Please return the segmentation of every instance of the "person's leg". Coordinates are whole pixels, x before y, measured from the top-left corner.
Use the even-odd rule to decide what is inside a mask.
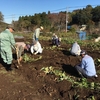
[[[58,38],[58,44],[60,47],[61,43],[61,42]]]
[[[1,54],[1,58],[3,59],[4,63],[11,64],[13,59],[12,50],[11,48],[3,49],[2,47]]]
[[[18,58],[20,58],[24,50],[25,49],[21,46],[20,45],[18,52]]]
[[[55,45],[55,39],[52,39],[52,45]]]
[[[83,32],[83,40],[86,40],[86,32]]]
[[[12,70],[11,65],[12,64],[6,64],[5,68],[6,68],[7,71],[11,71]]]
[[[55,39],[55,42],[56,46],[59,46],[59,40],[57,39]]]
[[[18,53],[17,57],[18,55],[17,60],[19,65],[22,65],[20,63],[22,60],[22,53],[24,52],[24,48],[21,46],[19,46],[18,51]]]
[[[87,77],[86,73],[85,73],[84,69],[83,69],[78,65],[76,66],[75,67],[75,68],[80,76],[83,77]]]
[[[1,57],[4,63],[7,63],[6,53],[2,48],[1,53]]]
[[[12,52],[10,47],[9,49],[5,51],[5,58],[4,62],[5,62],[5,66],[4,66],[8,72],[9,69],[10,70],[12,70],[11,66],[13,58]],[[6,60],[7,61],[5,61],[5,60]]]
[[[74,53],[71,51],[70,50],[71,55],[75,56],[75,53]]]
[[[82,40],[83,35],[82,31],[80,31],[79,36],[80,40]]]
[[[12,64],[13,57],[12,52],[13,51],[5,53],[7,54],[7,64]]]

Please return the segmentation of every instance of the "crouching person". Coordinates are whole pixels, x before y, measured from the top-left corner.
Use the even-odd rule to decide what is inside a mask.
[[[80,55],[81,50],[79,44],[76,42],[74,42],[71,48],[70,52],[71,54],[76,56],[79,55]]]
[[[86,51],[82,50],[80,54],[82,58],[81,63],[80,65],[76,65],[75,67],[79,75],[82,77],[88,78],[93,77],[98,77],[96,73],[96,71],[94,61],[92,57],[86,54]]]
[[[30,48],[31,53],[35,55],[39,53],[42,53],[43,49],[41,46],[42,45],[38,42],[40,41],[33,41],[33,44]]]
[[[61,40],[61,38],[60,38],[54,33],[52,37],[52,45],[60,46]]]

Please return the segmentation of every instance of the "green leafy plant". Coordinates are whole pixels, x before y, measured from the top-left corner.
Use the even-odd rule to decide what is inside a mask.
[[[54,69],[55,68],[51,66],[49,67],[43,67],[41,70],[45,72],[47,74],[53,74],[57,76],[57,81],[59,82],[60,81],[67,80],[72,83],[72,87],[74,88],[77,87],[84,88],[82,87],[87,88],[98,90],[100,90],[100,83],[88,82],[86,78],[81,78],[76,81],[73,79],[75,78],[68,75],[67,76],[65,72],[60,70]]]
[[[95,60],[95,65],[99,67],[100,65],[100,59],[98,58],[96,59]]]
[[[23,58],[24,62],[29,62],[36,61],[42,59],[42,56],[39,56],[39,57],[35,59],[30,56],[31,55],[25,54],[24,53]]]

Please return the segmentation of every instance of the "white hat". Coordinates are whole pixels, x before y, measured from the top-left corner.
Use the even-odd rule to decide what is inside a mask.
[[[43,30],[44,29],[43,26],[39,27]]]

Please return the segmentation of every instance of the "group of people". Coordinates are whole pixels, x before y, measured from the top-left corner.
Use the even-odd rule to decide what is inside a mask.
[[[4,66],[6,69],[7,70],[12,70],[11,66],[13,61],[13,54],[12,50],[13,48],[16,52],[16,54],[18,63],[19,65],[22,59],[22,54],[26,49],[26,51],[30,51],[32,54],[36,55],[38,53],[42,53],[43,49],[42,49],[41,45],[38,40],[40,33],[41,29],[42,31],[43,29],[42,25],[41,27],[36,29],[33,35],[33,43],[31,44],[27,44],[23,42],[15,42],[15,41],[14,37],[12,33],[14,32],[14,26],[12,25],[8,25],[6,29],[2,32],[0,34],[0,54],[1,58],[3,61]]]
[[[81,49],[78,43],[76,42],[75,41],[72,45],[70,52],[72,55],[77,56],[81,56],[82,58],[81,63],[80,64],[75,66],[75,68],[80,76],[83,77],[87,78],[94,77],[98,77],[96,73],[96,70],[93,58],[87,54],[85,50],[81,50]]]
[[[24,51],[24,50],[29,51],[33,54],[35,55],[39,53],[42,53],[43,50],[40,43],[39,44],[39,39],[40,31],[44,29],[43,28],[41,25],[41,27],[36,29],[33,35],[33,43],[31,44],[26,44],[23,42],[15,42],[14,36],[13,36],[12,32],[14,31],[14,27],[12,25],[8,25],[7,29],[6,29],[2,32],[0,34],[0,52],[1,58],[2,58],[5,65],[5,67],[7,70],[11,70],[11,66],[13,59],[12,52],[12,48],[16,51],[18,63],[20,64],[20,62],[22,59],[22,57],[21,56]],[[82,50],[81,49],[78,43],[77,42],[73,43],[73,44],[70,51],[71,54],[77,56],[81,56],[82,58],[81,62],[80,64],[75,66],[75,67],[77,71],[81,77],[87,77],[85,78],[92,77],[97,77],[96,70],[93,58],[86,53],[86,51]],[[59,36],[55,35],[57,34],[53,34],[52,40],[52,44],[58,46],[60,45],[61,39],[57,37]]]

